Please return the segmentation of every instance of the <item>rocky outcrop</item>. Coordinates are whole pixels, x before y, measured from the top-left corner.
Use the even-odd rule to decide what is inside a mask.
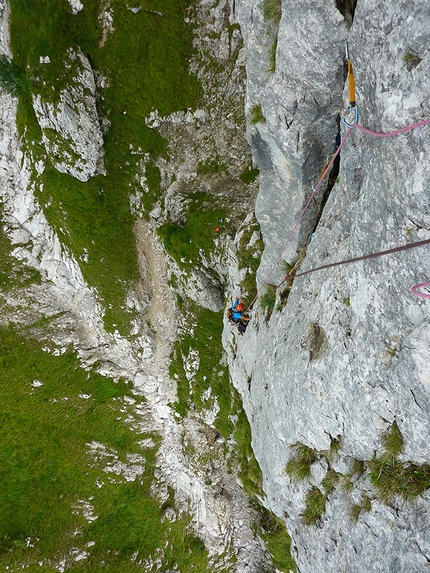
[[[234,382],[240,391],[252,428],[254,451],[262,469],[268,505],[285,520],[293,540],[293,553],[301,573],[423,572],[430,562],[430,535],[428,525],[430,498],[428,491],[409,503],[393,494],[386,505],[369,477],[368,462],[383,451],[381,436],[396,423],[403,437],[402,464],[429,462],[430,363],[428,301],[411,294],[413,284],[429,280],[430,250],[427,246],[356,263],[327,269],[294,280],[290,293],[283,282],[278,288],[276,305],[270,319],[257,306],[245,336],[235,339],[227,326],[223,337]],[[428,126],[397,137],[379,139],[355,130],[342,147],[339,178],[325,204],[322,198],[314,202],[286,249],[286,241],[333,148],[337,132],[336,114],[347,115],[348,96],[343,73],[344,40],[348,39],[355,70],[356,92],[361,122],[375,131],[390,131],[429,117],[429,3],[416,1],[394,6],[370,0],[359,0],[351,28],[333,3],[311,0],[300,3],[283,0],[279,30],[264,21],[259,1],[245,0],[236,7],[247,47],[248,111],[260,104],[264,119],[249,128],[248,137],[262,172],[256,210],[266,247],[258,275],[260,288],[266,282],[280,284],[286,272],[280,265],[272,266],[279,258],[293,263],[301,247],[308,247],[301,270],[430,238],[430,147]],[[286,473],[286,464],[295,457],[293,445],[300,443],[312,449],[316,455],[311,466],[310,480],[297,483]],[[326,502],[314,525],[303,524],[311,487],[318,488]],[[274,34],[277,38],[276,69],[272,75],[266,69]],[[370,501],[355,520],[350,515],[363,498]],[[332,490],[323,479],[335,472],[340,481]]]
[[[45,94],[36,93],[33,97],[33,105],[36,116],[43,133],[42,138],[51,161],[58,171],[69,174],[81,181],[86,181],[95,175],[104,173],[103,156],[103,136],[96,105],[96,87],[93,70],[88,59],[79,48],[74,49],[70,48],[67,53],[67,57],[64,64],[65,87],[60,92],[56,101],[47,98]],[[43,78],[43,67],[51,65],[49,57],[40,59],[38,71],[40,75],[37,79],[38,84],[46,88],[46,83]]]

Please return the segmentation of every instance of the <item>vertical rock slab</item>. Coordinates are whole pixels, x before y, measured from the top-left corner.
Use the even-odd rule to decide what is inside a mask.
[[[63,86],[59,93],[51,91],[52,87],[44,78],[45,68],[52,65],[49,58],[41,58],[39,64],[33,72],[34,77],[35,93],[33,97],[33,106],[39,124],[42,130],[42,139],[51,161],[58,171],[68,174],[82,181],[86,181],[96,175],[104,173],[103,148],[103,136],[96,105],[96,86],[92,68],[88,59],[79,48],[69,48],[64,64],[63,76],[60,80]]]

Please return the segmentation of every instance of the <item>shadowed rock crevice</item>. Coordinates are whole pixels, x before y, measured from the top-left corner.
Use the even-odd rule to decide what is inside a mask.
[[[357,2],[357,0],[336,0],[336,7],[340,12],[345,19],[346,23],[350,26],[352,25]]]

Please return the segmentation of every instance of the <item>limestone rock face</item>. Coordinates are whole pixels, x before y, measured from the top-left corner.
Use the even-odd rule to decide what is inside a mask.
[[[292,552],[301,573],[423,572],[430,561],[429,490],[410,503],[393,495],[389,504],[383,503],[369,476],[368,461],[384,452],[381,437],[396,421],[403,438],[403,450],[399,458],[405,465],[430,463],[430,385],[429,300],[413,295],[411,286],[429,280],[430,247],[426,246],[320,271],[295,279],[289,295],[284,282],[277,288],[277,302],[270,318],[257,305],[245,336],[235,338],[226,324],[224,341],[234,382],[241,393],[252,429],[254,451],[263,471],[267,505],[285,520],[293,540]],[[294,262],[301,247],[308,247],[300,271],[430,238],[430,129],[429,125],[395,137],[377,138],[356,130],[349,134],[341,153],[339,178],[328,197],[322,199],[323,187],[290,242],[286,241],[332,150],[337,131],[337,115],[348,116],[348,92],[343,69],[344,42],[347,38],[355,72],[356,94],[362,126],[388,132],[430,117],[430,8],[428,2],[416,1],[396,5],[367,0],[358,1],[351,28],[332,2],[283,0],[279,31],[264,21],[258,0],[242,0],[236,8],[246,44],[248,81],[247,106],[250,113],[258,103],[266,120],[249,125],[248,137],[261,170],[260,188],[256,211],[266,248],[257,278],[263,291],[265,282],[279,284],[285,274],[276,260]],[[293,444],[302,443],[316,451],[319,462],[312,465],[310,481],[295,483],[285,472],[286,465],[294,456]],[[306,496],[313,485],[326,496],[326,506],[314,525],[303,524]],[[276,71],[268,73],[269,49],[277,32]],[[370,500],[371,509],[362,510],[355,522],[350,511],[365,498]],[[324,488],[324,478],[331,469],[339,480],[333,490]],[[362,463],[363,472],[357,472],[357,461]],[[340,122],[343,138],[347,128]]]
[[[54,166],[62,173],[67,173],[81,181],[85,181],[97,174],[104,173],[103,158],[103,136],[96,106],[96,87],[93,71],[88,59],[79,48],[75,49],[69,48],[64,64],[65,72],[70,78],[60,93],[57,101],[53,102],[47,99],[45,95],[37,94],[33,96],[33,105],[36,116],[43,133],[43,141],[49,156]],[[48,57],[40,62],[41,66],[47,66],[51,65]]]

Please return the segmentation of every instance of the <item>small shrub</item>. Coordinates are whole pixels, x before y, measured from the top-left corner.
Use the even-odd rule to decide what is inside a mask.
[[[281,19],[282,13],[282,0],[263,0],[262,5],[264,20],[268,22],[272,23],[276,25],[279,25]]]
[[[417,55],[412,53],[408,53],[403,56],[403,59],[406,65],[407,70],[410,71],[420,64],[419,63],[423,60]]]
[[[277,43],[277,37],[276,37],[273,42],[271,48],[270,46],[269,55],[269,72],[273,74],[276,70],[276,63]]]
[[[254,125],[265,121],[265,119],[263,115],[261,104],[256,104],[251,110],[251,116],[250,123]]]
[[[294,481],[298,482],[310,479],[310,466],[317,460],[319,456],[318,452],[304,444],[298,443],[293,446],[294,458],[288,461],[285,470],[288,476]]]
[[[348,308],[350,305],[350,299],[349,297],[345,297],[344,299],[343,297],[343,302]]]
[[[302,515],[302,521],[304,525],[314,525],[321,517],[325,511],[326,505],[326,497],[317,487],[313,487],[307,494],[305,500],[305,509]]]

